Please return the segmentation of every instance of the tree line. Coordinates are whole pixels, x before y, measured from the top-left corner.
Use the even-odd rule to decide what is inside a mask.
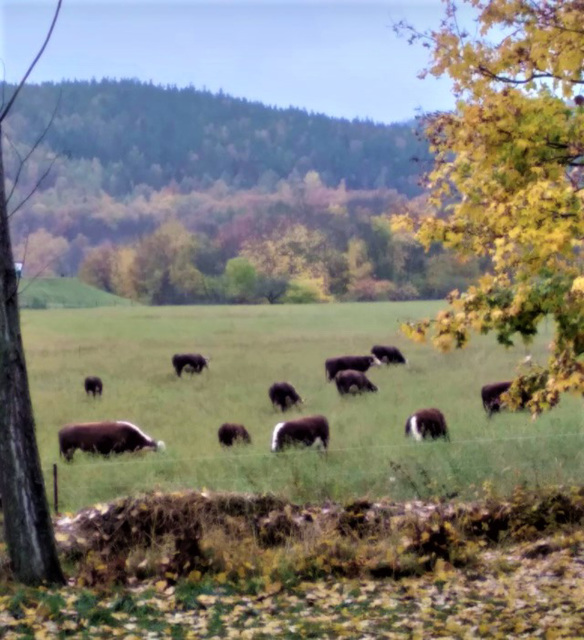
[[[115,293],[153,304],[278,301],[407,299],[440,297],[474,278],[479,270],[475,261],[462,265],[435,247],[427,254],[410,235],[391,231],[391,214],[429,209],[418,183],[424,164],[411,158],[428,159],[427,145],[417,138],[414,124],[379,125],[369,122],[340,120],[295,109],[276,109],[219,94],[126,81],[103,81],[24,85],[20,101],[7,122],[7,185],[17,203],[43,178],[35,195],[11,220],[16,259],[24,261],[25,276],[80,274],[85,281]],[[46,131],[34,153],[21,165],[39,132]],[[246,166],[266,166],[253,180]],[[167,235],[180,239],[180,251],[169,250],[176,245]]]
[[[370,121],[338,119],[296,108],[280,109],[219,93],[188,88],[164,87],[134,80],[104,81],[68,81],[26,85],[10,119],[10,134],[16,143],[31,145],[56,106],[56,113],[44,141],[50,151],[67,157],[76,167],[78,173],[94,164],[98,174],[93,176],[105,193],[117,198],[130,193],[138,185],[146,185],[156,190],[172,182],[183,192],[205,190],[218,180],[235,189],[261,188],[271,192],[279,181],[303,176],[309,171],[317,171],[326,186],[337,186],[343,179],[348,189],[395,188],[409,197],[422,192],[417,182],[419,167],[411,161],[413,157],[429,161],[428,144],[417,138],[414,123],[378,124]]]

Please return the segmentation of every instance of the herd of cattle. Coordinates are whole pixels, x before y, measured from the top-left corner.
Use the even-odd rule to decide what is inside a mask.
[[[156,441],[144,433],[138,426],[126,421],[103,421],[99,422],[68,424],[59,431],[60,454],[69,462],[77,449],[105,455],[147,449],[158,451],[165,449],[164,441]],[[363,356],[345,356],[330,358],[325,361],[325,373],[327,381],[334,381],[340,395],[370,392],[377,392],[378,388],[364,375],[370,367],[385,364],[407,364],[407,361],[397,347],[376,345],[371,350],[371,354]],[[272,434],[271,451],[277,452],[291,445],[303,445],[310,446],[317,443],[326,451],[329,441],[329,425],[326,417],[318,414],[277,423]],[[448,428],[443,414],[438,408],[426,408],[415,412],[406,420],[405,435],[417,440],[442,438],[449,440]],[[276,382],[269,388],[268,393],[272,405],[283,411],[304,402],[292,384],[285,382]],[[482,403],[489,417],[504,408],[503,394],[510,389],[511,382],[507,381],[484,385],[481,390]],[[198,354],[174,354],[172,364],[178,377],[185,371],[191,373],[201,373],[208,365],[210,359]],[[226,448],[237,443],[251,444],[251,436],[242,424],[224,423],[218,430],[219,443]],[[103,394],[103,382],[98,376],[88,376],[84,382],[86,394],[94,396]]]

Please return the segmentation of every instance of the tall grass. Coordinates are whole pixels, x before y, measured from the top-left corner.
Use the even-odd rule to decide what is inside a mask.
[[[23,331],[37,423],[37,436],[49,488],[52,462],[59,462],[57,432],[67,422],[107,419],[128,419],[168,445],[165,453],[142,453],[104,458],[77,453],[72,464],[59,463],[61,508],[69,510],[127,493],[152,489],[208,488],[213,490],[274,491],[298,501],[389,495],[397,499],[454,494],[468,497],[487,480],[501,493],[518,484],[535,485],[582,482],[584,418],[581,398],[568,397],[552,412],[533,422],[526,413],[504,413],[488,420],[480,402],[480,387],[486,382],[509,379],[526,350],[522,345],[505,351],[489,337],[476,337],[467,349],[443,355],[429,347],[410,343],[399,333],[399,322],[435,313],[440,303],[376,303],[368,304],[233,307],[109,308],[90,310],[55,310],[23,313]],[[282,380],[291,381],[306,401],[302,409],[289,411],[289,417],[318,413],[326,415],[331,426],[330,452],[325,456],[313,450],[294,450],[279,454],[270,454],[271,432],[282,415],[273,409],[266,393],[271,383]],[[380,392],[352,398],[340,398],[333,384],[325,382],[324,359],[335,355],[367,353],[375,343],[398,345],[410,360],[408,366],[377,368],[368,373]],[[412,410],[437,405],[447,417],[452,443],[434,442],[415,443],[404,439],[404,423]],[[199,375],[176,377],[170,361],[175,352],[199,352],[211,357],[210,368]],[[252,435],[252,446],[221,450],[217,438],[217,428],[225,421],[244,423]],[[86,375],[100,375],[104,382],[104,397],[95,399],[84,396],[83,380]],[[531,348],[535,359],[544,360],[550,336],[548,327]]]

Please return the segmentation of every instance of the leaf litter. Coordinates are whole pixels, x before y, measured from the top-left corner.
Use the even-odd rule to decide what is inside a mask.
[[[61,590],[22,588],[5,580],[0,590],[0,638],[106,637],[141,638],[330,638],[339,637],[356,638],[578,638],[584,634],[584,491],[576,489],[527,493],[519,489],[506,502],[490,498],[473,504],[368,502],[364,500],[347,505],[293,505],[276,497],[184,492],[126,498],[55,521],[56,533],[62,556],[73,568],[69,586]],[[168,538],[186,539],[190,531],[192,557]],[[144,554],[133,559],[137,546]],[[244,548],[243,558],[237,554],[238,545]]]

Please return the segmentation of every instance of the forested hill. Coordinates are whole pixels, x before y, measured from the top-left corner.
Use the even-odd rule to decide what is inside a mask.
[[[44,128],[56,106],[56,115],[44,141],[51,150],[72,160],[97,160],[101,165],[102,177],[101,186],[110,196],[119,197],[131,192],[136,185],[145,184],[157,190],[174,181],[182,192],[207,189],[218,180],[235,189],[262,188],[269,191],[282,179],[301,178],[309,171],[316,171],[325,185],[335,188],[342,180],[350,190],[392,188],[409,197],[419,194],[418,177],[424,166],[411,158],[428,158],[427,146],[415,136],[414,122],[386,125],[365,121],[336,119],[295,108],[282,109],[193,88],[162,87],[133,80],[69,81],[26,86],[17,102],[9,124],[9,134],[18,142],[32,144]],[[8,96],[14,88],[7,86]]]
[[[392,214],[425,215],[433,211],[418,185],[419,175],[430,167],[427,148],[416,136],[413,122],[391,125],[335,119],[295,109],[277,109],[220,94],[126,81],[104,81],[26,85],[3,129],[6,181],[11,219],[15,260],[24,262],[23,275],[78,275],[86,282],[117,295],[153,304],[278,301],[379,300],[442,296],[478,276],[477,263],[459,264],[454,257],[434,248],[428,255],[410,234],[392,227]]]

